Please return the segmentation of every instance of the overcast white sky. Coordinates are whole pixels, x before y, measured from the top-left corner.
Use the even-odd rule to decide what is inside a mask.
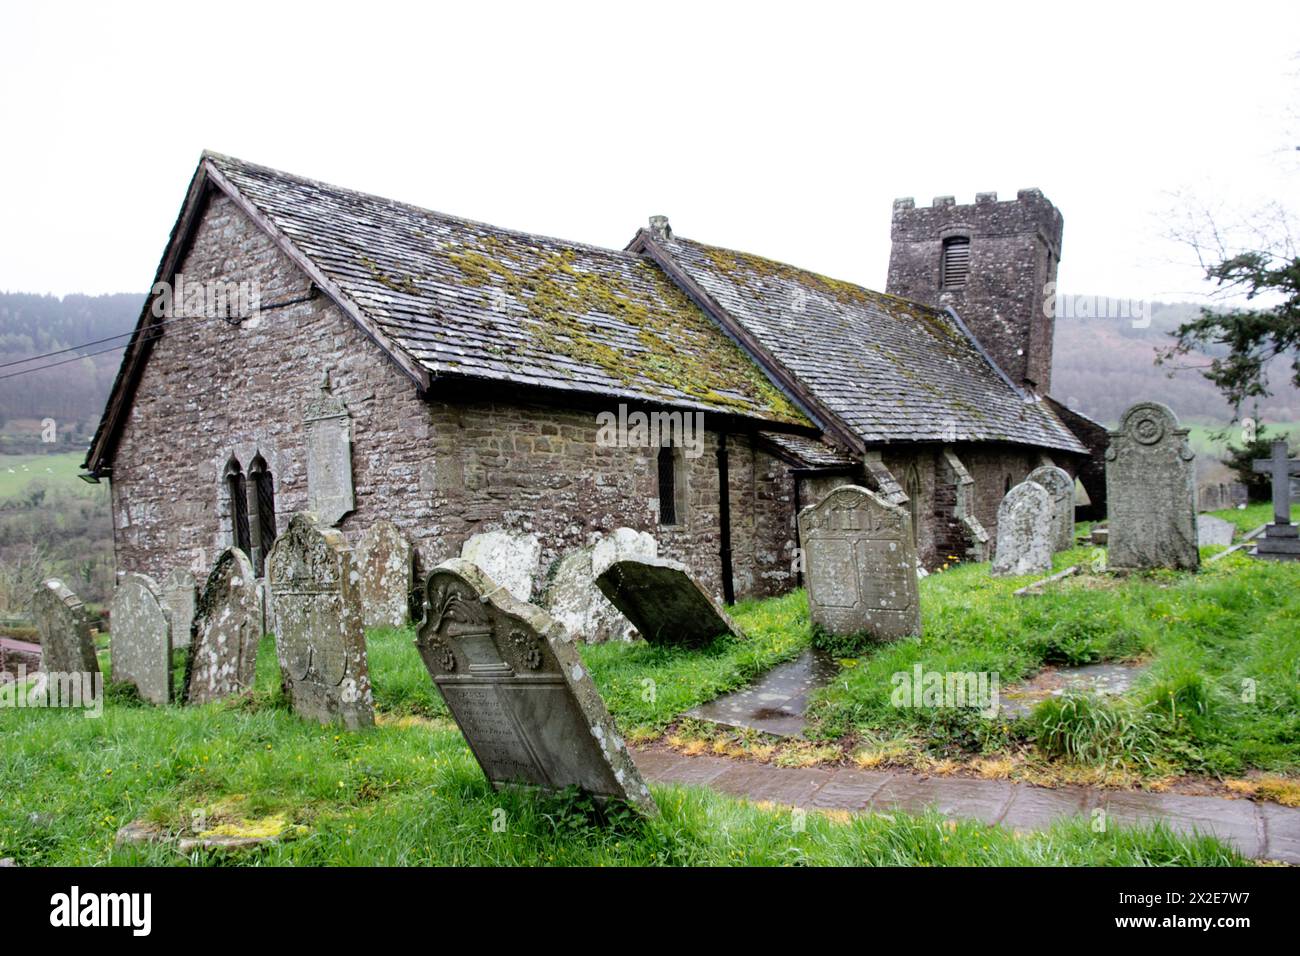
[[[1183,250],[1165,238],[1180,190],[1232,217],[1277,199],[1296,209],[1300,142],[1300,3],[1081,4],[1074,13],[1044,2],[1015,6],[924,3],[850,6],[708,2],[433,4],[340,3],[76,4],[45,1],[0,7],[0,289],[43,292],[146,291],[202,148],[495,224],[621,248],[651,213],[667,213],[678,234],[777,258],[876,288],[885,286],[892,199],[954,194],[961,203],[988,189],[1010,199],[1019,187],[1038,186],[1062,209],[1066,224],[1060,282],[1067,291],[1182,299],[1206,288]]]

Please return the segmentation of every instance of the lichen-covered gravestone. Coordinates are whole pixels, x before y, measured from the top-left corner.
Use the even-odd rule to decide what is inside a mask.
[[[694,647],[706,644],[724,633],[743,639],[745,635],[720,606],[692,577],[685,565],[675,561],[659,558],[640,559],[624,558],[612,562],[597,578],[597,587],[632,623],[648,643]]]
[[[555,792],[574,785],[601,799],[616,798],[651,816],[658,810],[568,633],[539,607],[517,600],[466,559],[449,559],[433,569],[424,588],[425,611],[416,643],[427,669],[487,778],[495,785],[525,785]]]
[[[111,630],[110,650],[112,682],[133,685],[141,698],[156,705],[170,704],[173,695],[172,664],[172,623],[170,614],[164,604],[161,588],[150,576],[128,572],[119,583],[112,598],[110,614]]]
[[[351,454],[351,420],[347,405],[333,394],[330,377],[327,372],[323,378],[318,396],[307,406],[304,415],[308,496],[310,509],[324,526],[334,526],[355,507]]]
[[[627,558],[653,558],[657,556],[657,543],[652,535],[620,527],[594,544],[571,551],[554,564],[549,574],[542,605],[575,639],[588,643],[600,643],[612,640],[631,640],[635,635],[635,626],[600,592],[595,579],[615,561]]]
[[[173,569],[164,578],[161,585],[163,603],[170,615],[172,626],[172,643],[174,648],[189,647],[191,638],[191,630],[194,618],[198,595],[197,586],[193,575],[188,569]]]
[[[1068,549],[1074,546],[1074,480],[1064,469],[1051,465],[1043,465],[1030,472],[1026,479],[1041,485],[1048,493],[1052,500],[1053,508],[1053,551],[1059,551]]]
[[[364,533],[355,551],[354,562],[360,578],[359,584],[365,628],[398,628],[407,624],[413,581],[413,549],[409,541],[391,521],[379,520]]]
[[[1012,576],[1047,573],[1051,569],[1057,523],[1052,498],[1046,489],[1035,481],[1026,480],[1012,488],[1004,497],[998,508],[996,552],[991,569],[992,576]]]
[[[261,616],[253,567],[242,550],[231,548],[223,551],[206,580],[196,608],[191,649],[187,667],[185,703],[197,705],[252,691],[254,682],[257,650],[262,635]]]
[[[1106,455],[1106,476],[1109,537],[1108,565],[1115,568],[1171,568],[1196,569],[1199,565],[1196,523],[1194,453],[1187,442],[1188,430],[1180,427],[1172,410],[1157,402],[1142,402],[1133,406],[1124,413],[1117,431],[1111,432]]]
[[[278,657],[283,680],[296,714],[325,723],[340,722],[350,730],[373,725],[373,701],[369,679],[358,577],[352,566],[352,554],[341,531],[320,527],[310,515],[299,513],[293,517],[285,534],[276,540],[268,559],[268,578]]]
[[[541,554],[541,547],[537,535],[498,530],[473,535],[462,545],[461,557],[474,563],[491,579],[522,601],[530,601]]]
[[[909,510],[890,502],[862,486],[843,485],[830,491],[820,502],[802,509],[797,519],[804,558],[810,614],[814,626],[833,636],[863,636],[886,641],[919,634],[921,629],[916,552]]]
[[[39,687],[52,694],[57,690],[61,706],[85,707],[100,697],[102,679],[90,626],[82,601],[58,579],[48,579],[36,588],[32,602],[32,616],[40,637],[41,657]]]

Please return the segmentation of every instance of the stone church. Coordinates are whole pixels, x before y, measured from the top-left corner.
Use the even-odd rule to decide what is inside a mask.
[[[795,513],[841,482],[865,484],[910,509],[923,563],[987,558],[1002,494],[1047,460],[1079,476],[1097,504],[1103,429],[1050,398],[1052,327],[1041,300],[1059,262],[1063,218],[1036,189],[1005,202],[983,193],[969,206],[941,198],[927,209],[896,201],[886,294],[767,259],[679,237],[658,216],[621,251],[510,231],[206,153],[192,180],[85,463],[90,480],[110,480],[118,572],[206,571],[226,546],[243,547],[257,568],[294,513],[309,509],[354,540],[375,520],[390,519],[411,538],[422,570],[458,553],[468,536],[493,529],[535,534],[542,545],[539,583],[551,561],[622,525],[654,534],[662,555],[684,561],[705,585],[726,600],[780,593],[800,583]],[[695,443],[602,440],[600,420],[639,412],[704,426]]]

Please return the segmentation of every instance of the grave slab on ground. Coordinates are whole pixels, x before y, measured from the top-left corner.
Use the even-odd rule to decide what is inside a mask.
[[[813,648],[807,648],[794,660],[777,665],[752,684],[686,711],[686,716],[741,729],[751,729],[781,737],[791,737],[801,735],[807,723],[805,713],[809,696],[813,691],[830,683],[839,672],[839,665],[830,655]]]
[[[1147,670],[1147,665],[1138,665],[1119,662],[1103,662],[1073,667],[1047,667],[1026,681],[1010,685],[1000,690],[1000,713],[1005,717],[1026,717],[1041,701],[1070,692],[1092,693],[1102,696],[1115,696],[1125,694]]]

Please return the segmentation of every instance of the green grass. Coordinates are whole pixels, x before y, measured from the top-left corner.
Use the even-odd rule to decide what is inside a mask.
[[[30,481],[38,480],[50,487],[63,489],[85,497],[92,497],[100,490],[96,486],[80,481],[77,477],[82,471],[83,452],[64,452],[47,455],[0,455],[0,502],[23,495]]]
[[[1248,504],[1244,509],[1229,509],[1209,513],[1236,524],[1239,533],[1247,533],[1264,524],[1273,522],[1273,506],[1270,502]],[[1300,503],[1291,506],[1291,519],[1293,523],[1300,523]]]

